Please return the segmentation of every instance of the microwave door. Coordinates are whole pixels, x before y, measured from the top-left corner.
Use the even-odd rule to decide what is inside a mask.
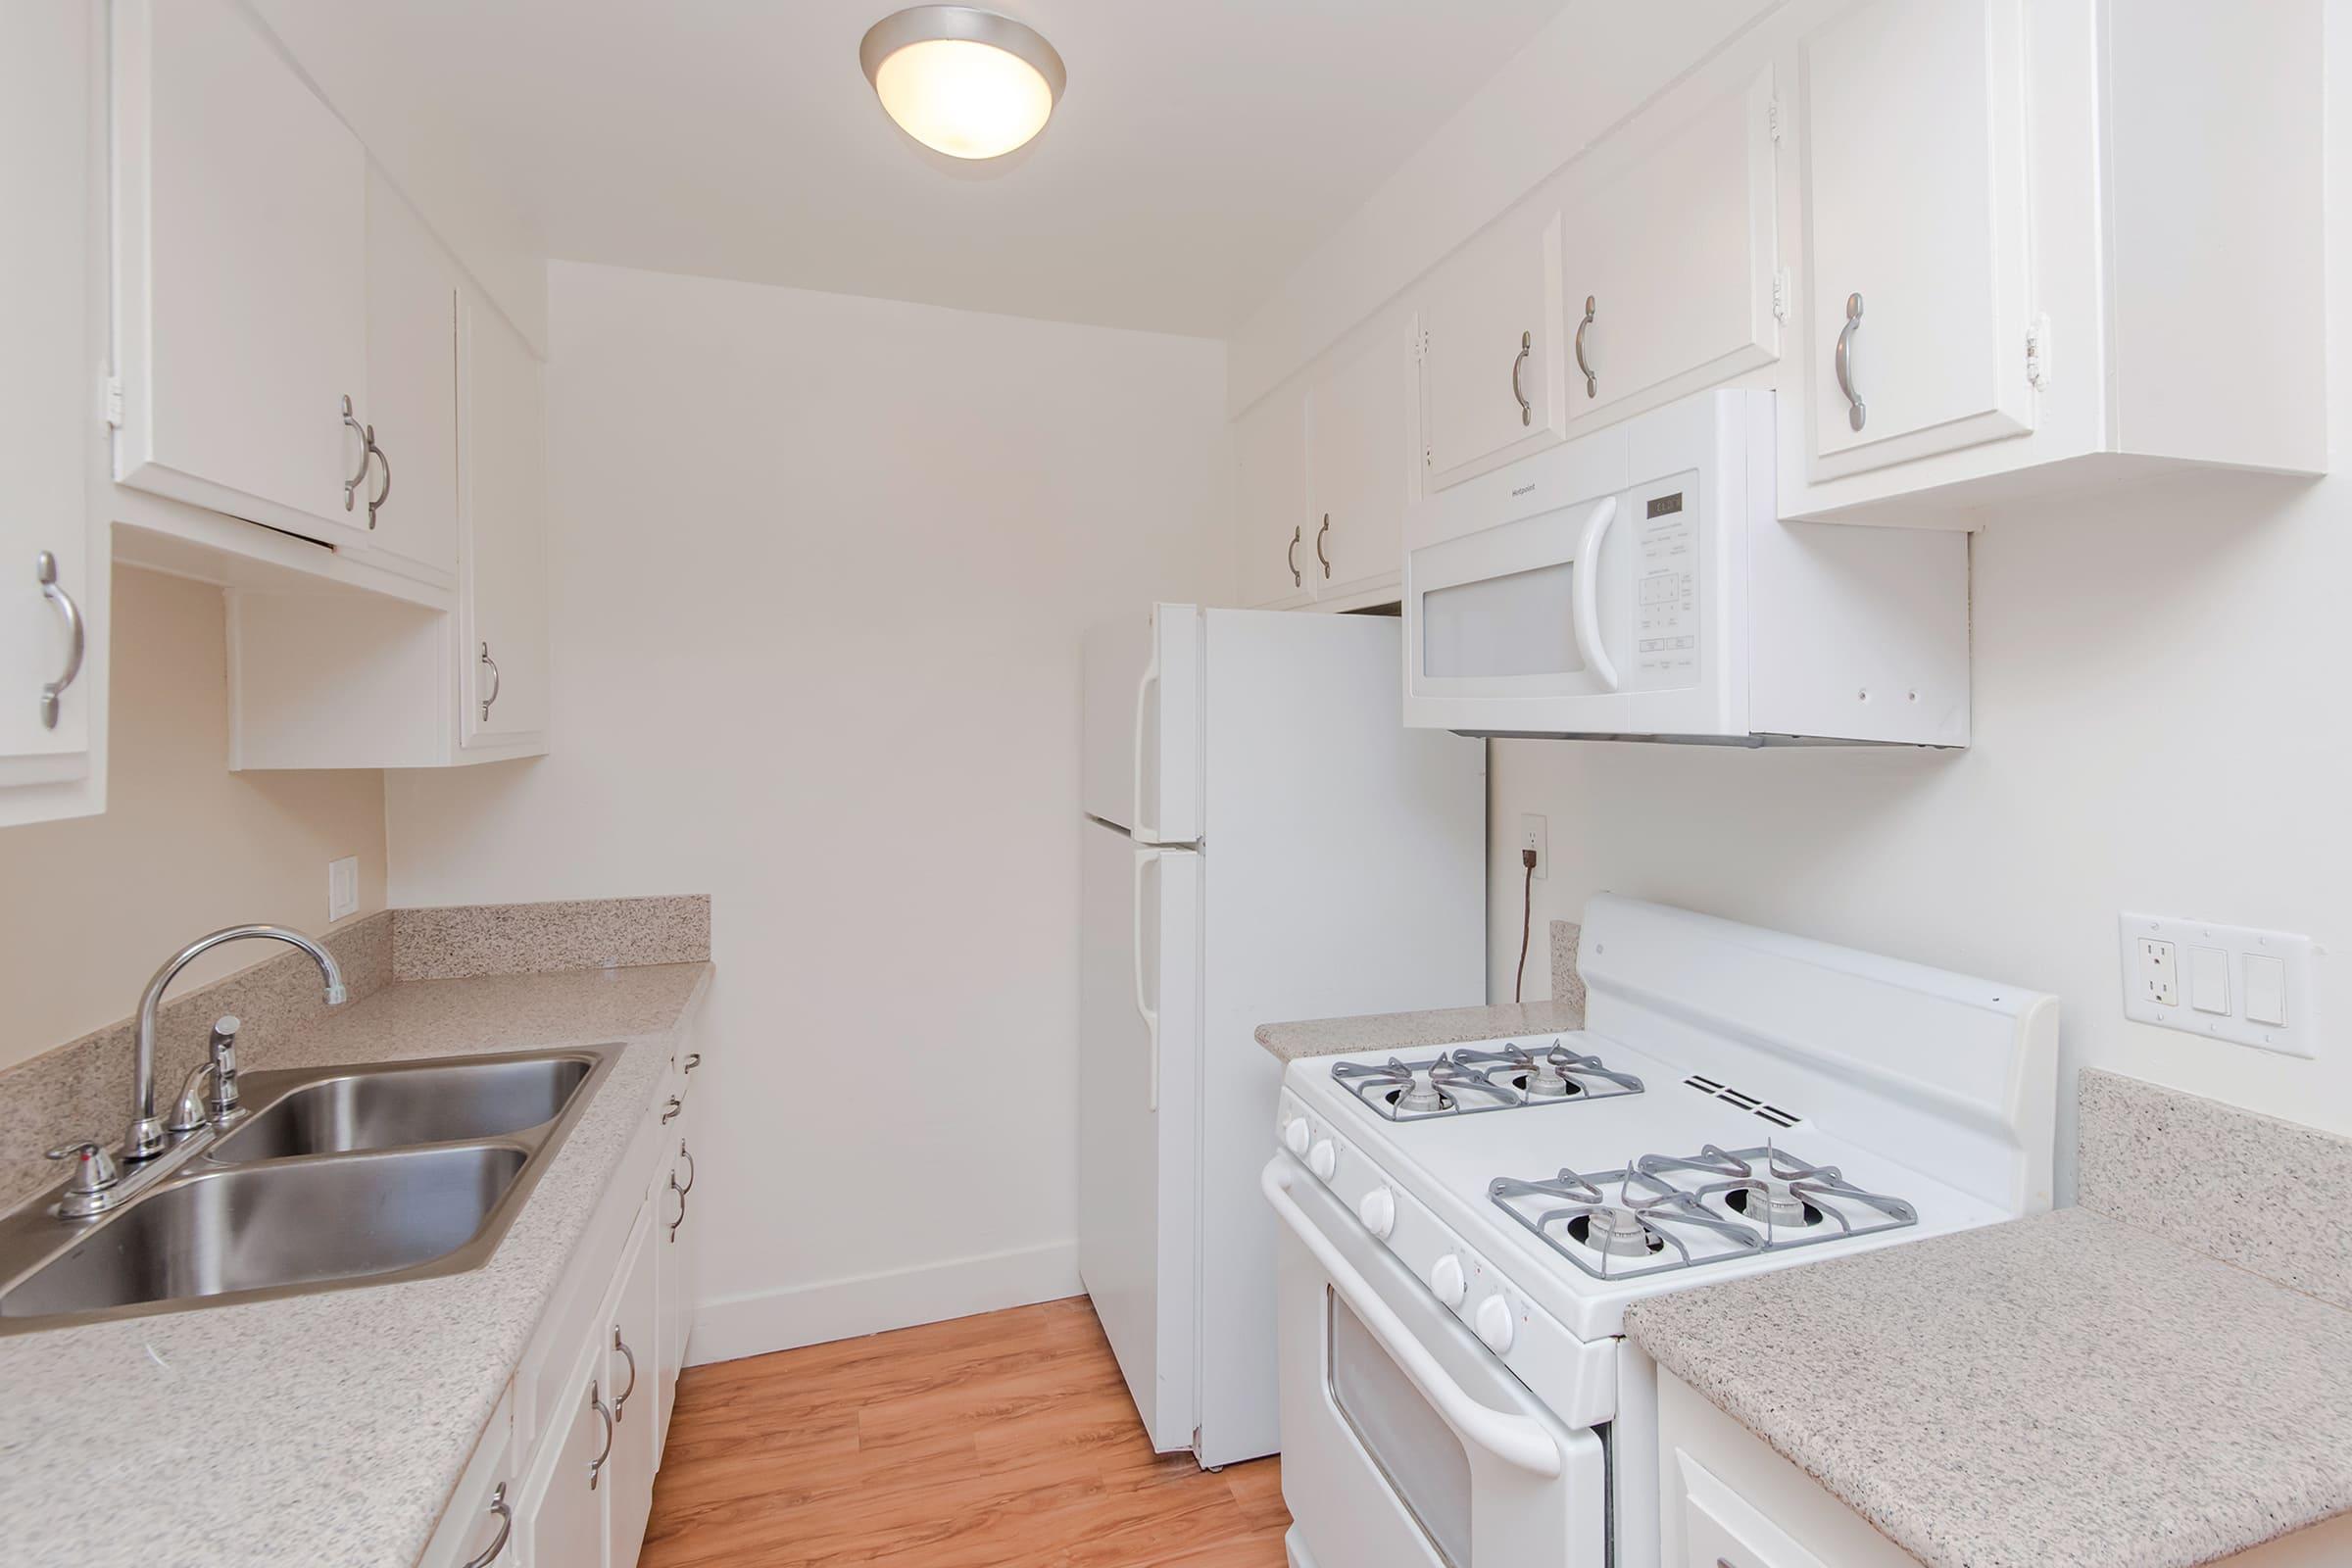
[[[1619,511],[1619,497],[1609,495],[1557,508],[1416,551],[1410,561],[1411,688],[1416,696],[1439,698],[1548,698],[1606,695],[1620,689],[1620,672],[1613,649],[1610,541]]]

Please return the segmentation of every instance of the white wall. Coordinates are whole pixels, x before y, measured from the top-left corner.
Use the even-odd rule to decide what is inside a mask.
[[[2073,1193],[2073,1070],[2105,1066],[2299,1121],[2352,1134],[2352,994],[2319,966],[2324,1056],[2305,1062],[2128,1022],[2121,1014],[2117,913],[2129,909],[2306,932],[2332,951],[2352,941],[2352,817],[2351,620],[2342,588],[2352,577],[2352,473],[2309,485],[2219,477],[1998,511],[1973,544],[1975,747],[1961,756],[1847,750],[1735,751],[1611,743],[1495,742],[1491,765],[1490,988],[1507,999],[1520,932],[1519,815],[1545,813],[1553,867],[1536,886],[1534,918],[1573,917],[1598,889],[1642,896],[2051,991],[2064,1002],[2059,1193]],[[1431,142],[1347,230],[1360,241],[1338,266],[1351,280],[1407,282],[1431,262],[1431,238],[1405,234],[1393,217],[1402,190],[1438,198],[1449,178],[1490,196],[1489,219],[1527,187],[1495,194],[1485,144],[1458,124]],[[1237,342],[1231,396],[1237,405],[1293,370],[1336,330],[1304,269]],[[2330,249],[2352,252],[2352,25],[2329,26]],[[1464,112],[1494,133],[1582,94],[1580,55],[1541,87],[1518,66],[1505,72]],[[2352,461],[2352,268],[2331,270],[2331,422],[2336,465]],[[2352,22],[2352,7],[2338,0],[2329,22]]]
[[[550,274],[554,755],[542,760],[388,778],[395,902],[408,905],[708,890],[714,898],[713,1074],[704,1295],[698,1355],[722,1356],[1073,1292],[1080,629],[1122,606],[1220,595],[1232,577],[1221,344],[561,263]]]

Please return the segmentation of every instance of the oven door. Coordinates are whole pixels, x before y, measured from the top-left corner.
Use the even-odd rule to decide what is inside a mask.
[[[1261,1187],[1281,1221],[1279,1314],[1284,1496],[1294,1518],[1294,1561],[1325,1568],[1600,1568],[1607,1561],[1608,1494],[1606,1449],[1596,1432],[1567,1428],[1287,1152],[1265,1167]]]

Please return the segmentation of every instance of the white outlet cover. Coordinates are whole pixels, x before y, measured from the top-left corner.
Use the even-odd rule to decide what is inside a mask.
[[[2314,1003],[2313,964],[2325,953],[2305,935],[2127,912],[2119,916],[2124,1011],[2129,1019],[2298,1057],[2317,1057],[2320,1037]],[[2278,959],[2284,966],[2284,1024],[2256,1023],[2245,1015],[2244,961],[2249,956]],[[2179,974],[2192,950],[2219,950],[2225,965],[2224,1010],[2207,1012],[2192,1004]],[[2175,1004],[2155,1002],[2143,981],[2140,946],[2142,939],[2173,944]]]
[[[357,914],[359,906],[359,863],[356,857],[346,857],[330,861],[328,868],[328,918],[330,922]]]

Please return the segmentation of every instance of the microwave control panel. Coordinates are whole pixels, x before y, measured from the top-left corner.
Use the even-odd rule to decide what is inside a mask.
[[[1635,571],[1634,685],[1647,690],[1694,685],[1699,677],[1700,615],[1698,603],[1699,509],[1695,474],[1685,474],[1636,491],[1629,497],[1638,526]]]

